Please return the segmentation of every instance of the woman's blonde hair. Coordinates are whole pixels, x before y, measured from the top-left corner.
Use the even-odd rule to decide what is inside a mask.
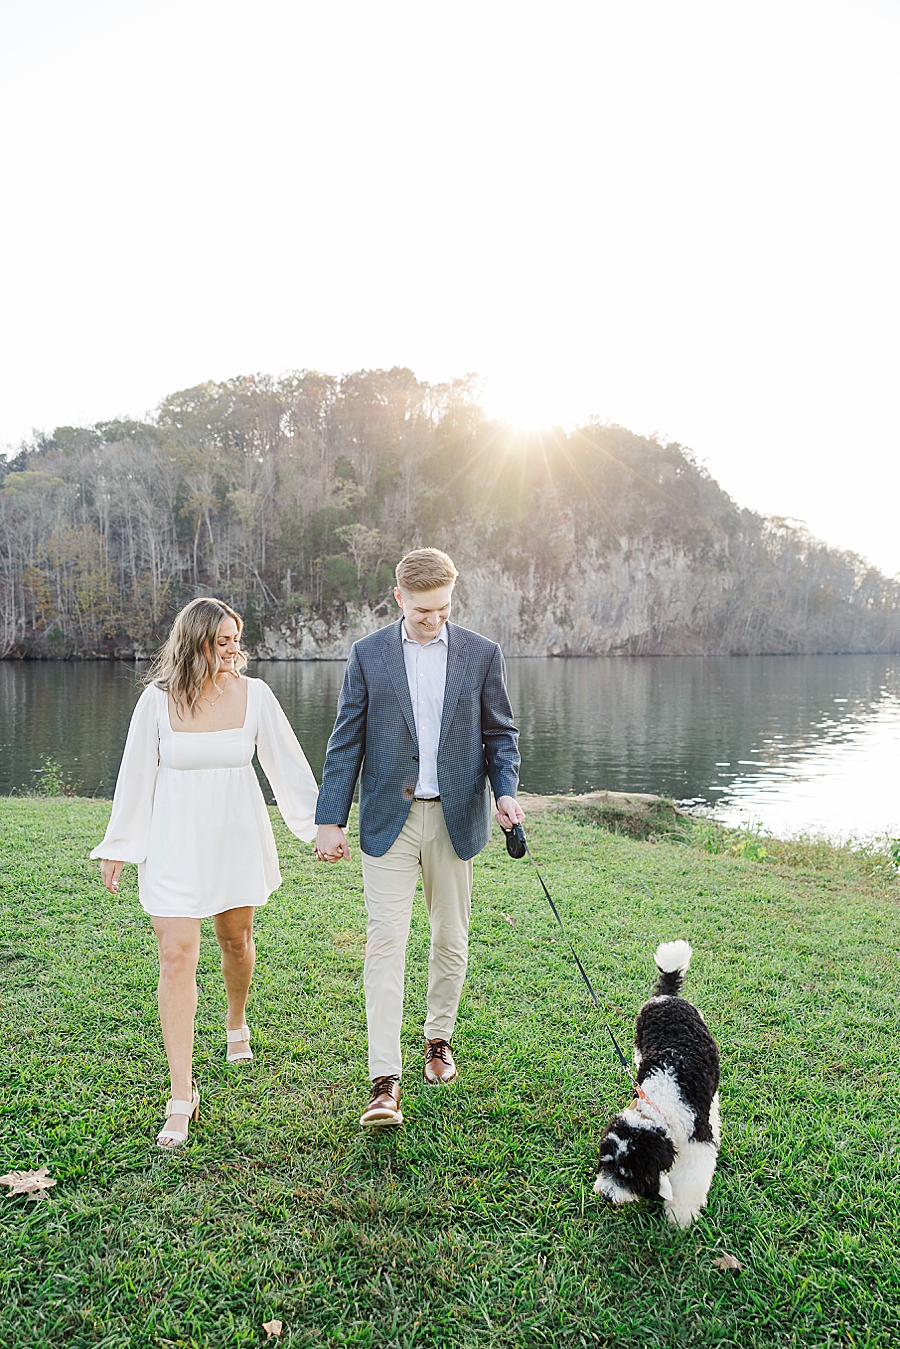
[[[222,669],[217,650],[217,635],[222,622],[229,617],[236,622],[239,639],[244,626],[241,617],[227,604],[216,598],[205,597],[192,600],[177,614],[165,643],[157,654],[144,683],[152,684],[172,694],[180,715],[186,711],[193,712],[207,678],[215,680]],[[235,659],[234,671],[239,675],[247,665],[247,656],[240,650]]]

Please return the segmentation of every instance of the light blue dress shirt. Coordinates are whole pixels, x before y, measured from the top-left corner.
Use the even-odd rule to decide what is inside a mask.
[[[415,789],[415,796],[429,798],[439,796],[437,761],[445,688],[448,648],[446,623],[442,627],[439,634],[425,645],[408,637],[404,621],[402,629],[404,660],[414,716],[419,749],[419,774]]]

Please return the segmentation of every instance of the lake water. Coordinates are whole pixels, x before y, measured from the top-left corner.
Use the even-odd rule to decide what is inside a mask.
[[[724,821],[758,823],[776,833],[808,831],[840,835],[900,834],[900,656],[828,656],[814,657],[521,659],[508,662],[510,690],[522,736],[522,790],[540,793],[580,792],[601,789],[654,792],[713,807]],[[51,755],[85,794],[111,795],[130,715],[145,666],[122,663],[57,663],[0,661],[0,793],[28,790],[44,755]],[[248,671],[269,683],[285,707],[315,771],[319,776],[344,669],[343,662],[258,662]]]

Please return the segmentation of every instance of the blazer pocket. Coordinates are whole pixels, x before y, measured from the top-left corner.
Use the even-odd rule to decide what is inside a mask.
[[[479,795],[484,792],[487,784],[487,779],[486,774],[483,774],[475,780],[473,789],[474,795]]]
[[[361,780],[361,786],[368,792],[376,789],[378,780],[375,776],[363,773]]]

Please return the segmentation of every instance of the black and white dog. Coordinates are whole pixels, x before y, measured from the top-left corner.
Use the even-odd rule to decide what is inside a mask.
[[[661,944],[654,955],[660,976],[653,994],[638,1013],[635,1036],[635,1059],[639,1092],[629,1106],[611,1121],[601,1141],[596,1193],[619,1205],[660,1194],[669,1221],[686,1229],[705,1205],[716,1165],[720,1133],[718,1085],[719,1061],[717,1046],[699,1010],[679,996],[693,950],[685,940]]]

